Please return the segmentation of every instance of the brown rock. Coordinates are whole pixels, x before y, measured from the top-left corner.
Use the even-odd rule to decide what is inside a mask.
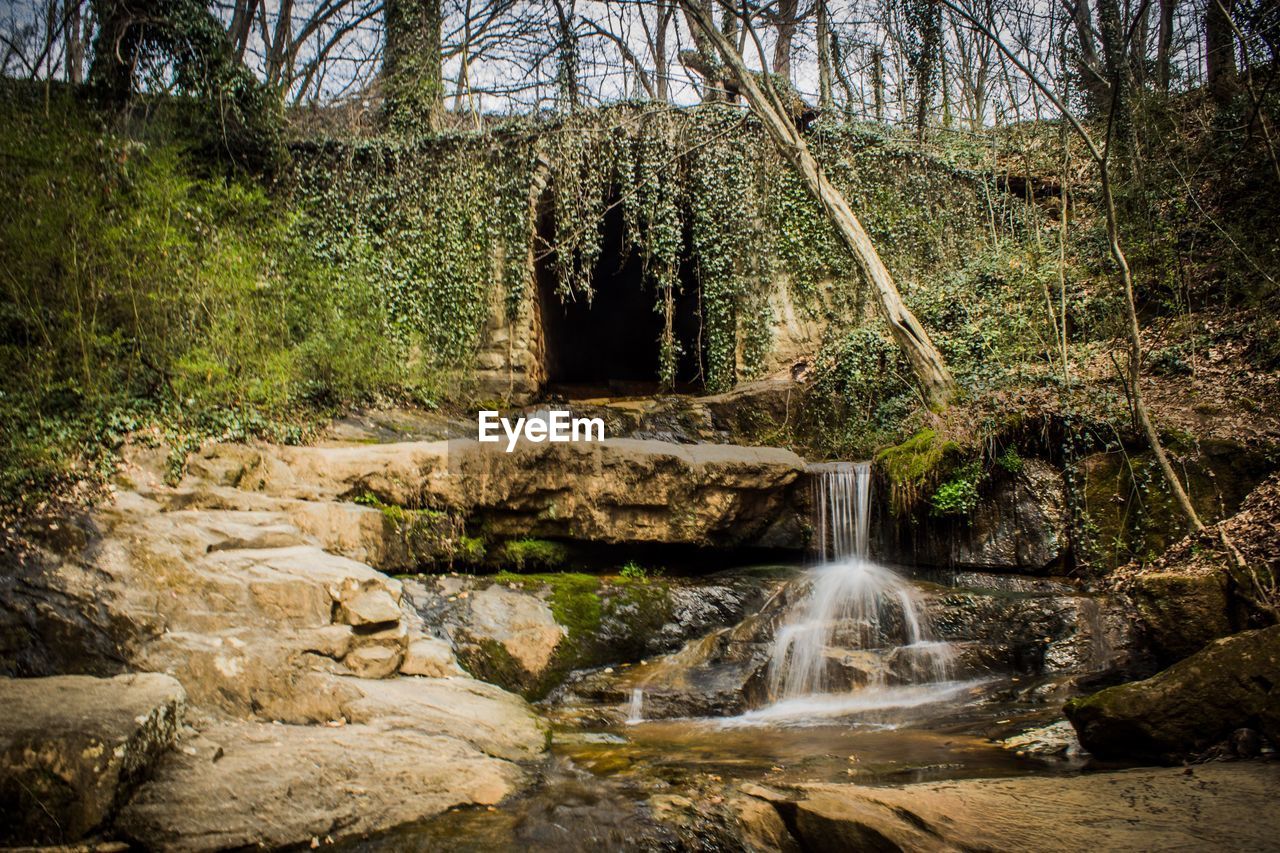
[[[802,785],[791,795],[754,787],[753,794],[774,806],[803,850],[822,851],[872,850],[881,851],[1026,850],[1044,851],[1190,849],[1271,849],[1280,830],[1280,814],[1274,807],[1274,792],[1280,784],[1280,765],[1242,762],[1195,767],[1194,771],[1177,768],[1141,769],[1064,778],[1027,777],[1012,779],[969,780],[872,788],[853,785]]]
[[[104,825],[146,776],[157,759],[173,742],[185,708],[185,694],[178,681],[161,674],[140,674],[101,679],[88,676],[62,676],[33,679],[0,679],[0,765],[0,844],[69,843]]]
[[[381,645],[372,645],[356,648],[343,659],[343,663],[358,677],[374,679],[387,678],[395,673],[403,660],[403,653],[398,649]]]
[[[452,648],[443,640],[432,637],[419,637],[410,641],[400,671],[403,675],[441,678],[463,674],[457,663]]]

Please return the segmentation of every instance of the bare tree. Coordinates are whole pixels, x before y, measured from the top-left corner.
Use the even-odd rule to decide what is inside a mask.
[[[714,47],[781,154],[796,168],[809,191],[821,205],[872,286],[878,306],[894,338],[908,359],[925,401],[935,411],[947,407],[955,396],[956,385],[944,360],[925,330],[903,302],[895,284],[864,228],[844,197],[819,167],[802,135],[798,132],[785,105],[766,74],[758,78],[747,68],[735,45],[716,28],[706,9],[695,0],[681,0],[688,17]]]

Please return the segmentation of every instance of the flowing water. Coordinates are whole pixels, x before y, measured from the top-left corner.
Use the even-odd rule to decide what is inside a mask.
[[[799,571],[793,566],[740,570],[772,591],[760,611],[688,642],[681,650],[634,665],[577,673],[564,695],[543,705],[554,725],[552,757],[538,772],[540,781],[527,794],[494,808],[460,811],[350,847],[365,850],[529,850],[678,849],[681,845],[663,815],[671,802],[689,800],[696,816],[742,781],[776,785],[843,781],[874,785],[967,778],[1077,772],[1080,759],[1003,747],[999,741],[1062,718],[1053,675],[1032,679],[1002,656],[1000,634],[983,633],[982,625],[1015,624],[1027,608],[1000,609],[998,603],[1056,596],[1047,612],[1077,611],[1097,623],[1084,631],[1098,643],[1104,635],[1097,604],[1051,581],[1008,581],[986,576],[914,582],[871,558],[872,473],[867,463],[832,463],[811,469],[817,564]],[[939,626],[961,639],[953,647],[934,630],[930,607]],[[985,604],[965,609],[972,596]]]
[[[817,716],[921,704],[953,697],[969,685],[952,681],[954,649],[933,637],[926,613],[914,588],[902,576],[870,559],[871,463],[859,462],[814,466],[814,523],[821,563],[807,575],[808,593],[789,607],[775,635],[768,671],[769,696],[776,704],[750,716],[754,719],[772,719],[813,714]]]

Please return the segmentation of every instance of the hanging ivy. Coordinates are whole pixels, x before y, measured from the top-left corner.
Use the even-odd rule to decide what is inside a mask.
[[[484,324],[497,298],[514,318],[531,288],[530,251],[549,252],[559,299],[591,301],[600,279],[606,215],[614,205],[622,208],[625,248],[639,257],[654,309],[663,317],[657,373],[670,388],[682,355],[673,320],[682,287],[698,287],[701,375],[708,390],[728,389],[739,377],[757,375],[768,361],[775,321],[769,293],[785,285],[797,310],[852,329],[866,319],[860,273],[821,211],[748,113],[726,104],[683,110],[649,104],[625,104],[541,121],[528,118],[477,133],[435,137],[411,142],[378,139],[357,143],[296,146],[291,185],[319,258],[333,270],[335,287],[354,277],[379,282],[387,331],[407,358],[420,359],[426,368],[465,366],[480,344]],[[809,134],[816,157],[835,185],[848,195],[904,291],[973,255],[997,214],[989,208],[991,195],[978,179],[855,125],[820,122]],[[547,163],[546,200],[555,222],[552,235],[538,234],[529,194],[539,156]]]

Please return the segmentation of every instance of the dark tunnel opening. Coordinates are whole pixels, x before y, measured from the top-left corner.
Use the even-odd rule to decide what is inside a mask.
[[[589,302],[584,294],[561,300],[553,254],[540,257],[536,270],[544,344],[547,394],[571,398],[648,395],[660,391],[660,357],[664,320],[655,286],[645,278],[641,257],[626,245],[624,213],[621,204],[613,204],[606,214],[602,235],[601,253],[592,275],[593,296]],[[673,308],[673,329],[679,352],[676,373],[676,392],[697,392],[701,387],[699,294],[691,263],[681,263],[680,276],[681,284]],[[546,242],[551,244],[555,228],[554,211],[544,210],[538,227]]]

